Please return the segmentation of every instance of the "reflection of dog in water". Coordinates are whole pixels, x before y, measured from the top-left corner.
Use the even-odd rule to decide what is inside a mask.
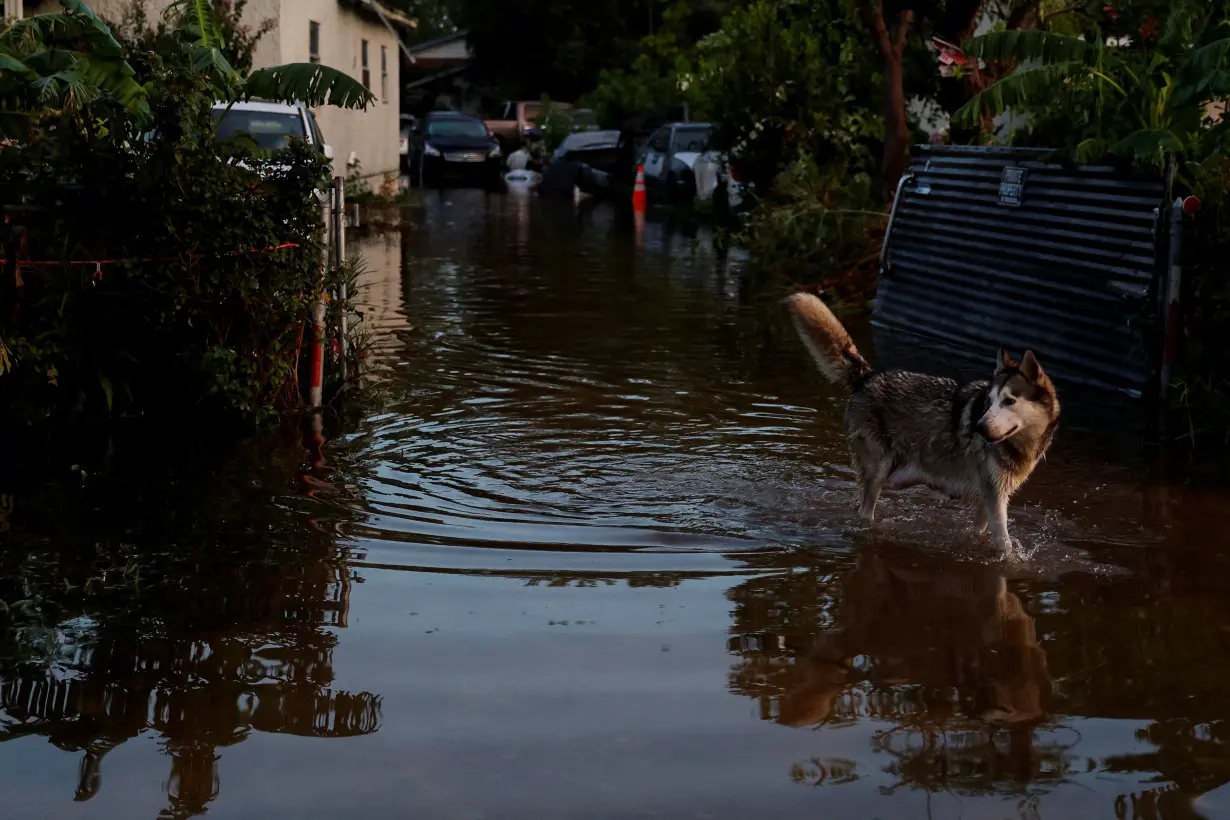
[[[938,729],[947,726],[959,712],[990,727],[1030,728],[1044,718],[1049,704],[1050,682],[1044,653],[1037,641],[1034,621],[994,567],[944,561],[913,552],[895,558],[879,548],[862,553],[855,568],[844,578],[838,629],[824,633],[797,663],[803,680],[781,699],[778,721],[795,726],[818,724],[827,720],[862,716],[841,696],[855,684],[864,682],[879,690],[904,684],[916,686],[925,703],[907,706],[911,722],[922,720]],[[891,720],[897,718],[891,695],[877,702],[876,716]]]

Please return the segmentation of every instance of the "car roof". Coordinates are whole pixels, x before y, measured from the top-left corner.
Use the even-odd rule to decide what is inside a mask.
[[[232,110],[244,110],[265,113],[299,113],[300,105],[296,103],[274,102],[251,100],[236,102],[230,106]],[[229,104],[222,102],[216,102],[213,106],[214,110],[226,109]]]
[[[482,121],[477,117],[459,112],[449,111],[433,111],[428,114],[426,118],[433,119],[456,119],[473,120]]]
[[[614,130],[603,130],[599,131],[590,131],[578,132],[567,135],[560,143],[560,148],[573,149],[603,145],[615,145],[620,141],[621,132]]]

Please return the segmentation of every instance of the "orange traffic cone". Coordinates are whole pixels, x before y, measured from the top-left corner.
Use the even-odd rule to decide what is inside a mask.
[[[632,198],[632,204],[634,212],[644,212],[647,207],[647,194],[646,190],[643,165],[638,165]]]

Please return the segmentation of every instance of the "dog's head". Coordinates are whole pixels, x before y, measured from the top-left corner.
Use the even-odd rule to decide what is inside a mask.
[[[1054,387],[1031,350],[1027,350],[1019,364],[1001,347],[993,380],[988,390],[985,412],[977,423],[977,430],[988,442],[998,443],[1023,433],[1038,436],[1051,427],[1058,418],[1059,406]]]

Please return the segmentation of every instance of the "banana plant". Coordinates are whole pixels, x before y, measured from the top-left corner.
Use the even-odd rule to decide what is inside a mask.
[[[137,81],[120,45],[107,27],[82,0],[60,0],[64,12],[41,14],[18,20],[0,32],[0,137],[12,137],[26,133],[35,117],[56,110],[74,113],[103,93],[110,94],[136,117],[148,115],[146,88]]]
[[[1092,161],[1109,154],[1159,166],[1170,153],[1192,151],[1205,156],[1225,145],[1227,122],[1212,123],[1205,113],[1209,104],[1230,96],[1230,15],[1198,2],[1176,2],[1163,28],[1148,20],[1130,35],[1112,36],[1097,26],[1081,37],[1040,30],[999,31],[973,37],[962,45],[967,58],[1017,65],[1017,69],[971,98],[952,118],[957,125],[975,125],[982,115],[998,116],[1009,110],[1027,117],[1057,122],[1065,130],[1077,161]]]
[[[299,101],[311,106],[331,105],[346,108],[364,108],[376,98],[362,83],[342,71],[322,64],[294,63],[254,70],[245,77],[230,65],[223,51],[225,41],[214,16],[212,0],[173,0],[166,13],[179,21],[178,30],[188,43],[192,60],[197,70],[210,72],[221,89],[227,90],[231,101],[238,98],[258,98],[281,101]]]

